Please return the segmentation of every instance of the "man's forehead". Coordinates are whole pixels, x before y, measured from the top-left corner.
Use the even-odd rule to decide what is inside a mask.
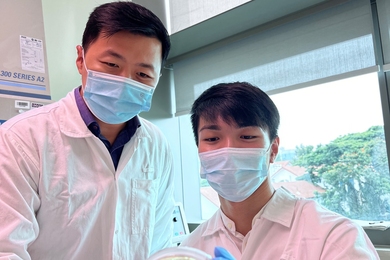
[[[206,118],[201,116],[199,119],[199,129],[203,126],[207,126],[212,128],[215,129],[220,128],[218,127],[222,124],[226,124],[235,128],[257,128],[261,130],[263,132],[268,133],[268,131],[262,127],[257,125],[247,125],[239,124],[232,118],[223,118],[220,116],[219,116],[215,118]]]
[[[199,123],[210,124],[216,124],[224,122],[225,123],[233,126],[237,126],[238,125],[236,121],[231,117],[224,117],[218,114],[208,114],[206,115],[201,115],[199,118]]]

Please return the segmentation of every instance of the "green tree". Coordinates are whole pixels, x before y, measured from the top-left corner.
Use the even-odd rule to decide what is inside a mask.
[[[297,158],[292,163],[306,168],[313,183],[324,188],[326,192],[321,194],[317,193],[317,199],[321,204],[330,209],[351,218],[357,219],[374,220],[390,220],[390,177],[384,136],[383,127],[379,126],[375,126],[362,133],[354,133],[338,137],[338,138],[325,145],[320,145],[315,148],[311,146],[301,146],[296,148],[296,152]]]

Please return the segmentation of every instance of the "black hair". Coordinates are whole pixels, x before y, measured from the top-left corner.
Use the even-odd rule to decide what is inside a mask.
[[[191,119],[192,127],[196,143],[198,146],[198,130],[200,116],[207,121],[214,121],[220,116],[227,124],[234,124],[239,127],[256,126],[268,131],[271,142],[277,137],[280,120],[278,109],[268,95],[259,88],[252,85],[246,82],[235,82],[231,83],[221,83],[211,87],[202,93],[195,101],[192,106],[191,113]]]
[[[168,56],[171,47],[169,35],[165,27],[159,18],[152,12],[146,8],[136,3],[124,1],[118,1],[100,5],[94,9],[94,10],[90,15],[85,28],[82,40],[82,46],[86,52],[89,46],[89,45],[96,41],[101,33],[103,33],[105,37],[109,37],[121,31],[126,31],[135,34],[156,38],[162,43],[162,64],[164,64]]]

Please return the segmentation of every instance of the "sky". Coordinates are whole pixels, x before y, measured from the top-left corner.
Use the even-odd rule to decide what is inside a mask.
[[[349,133],[362,132],[366,131],[370,127],[376,125],[383,125],[383,119],[378,80],[376,72],[359,76],[292,91],[271,95],[271,98],[275,103],[279,110],[281,121],[279,130],[280,142],[280,147],[287,149],[294,149],[298,144],[311,145],[326,144],[338,137]]]

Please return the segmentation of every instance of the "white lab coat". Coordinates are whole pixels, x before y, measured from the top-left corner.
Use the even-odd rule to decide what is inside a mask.
[[[95,259],[135,259],[140,260],[145,259],[151,254],[165,247],[170,246],[173,226],[172,217],[174,205],[173,196],[173,159],[166,140],[156,126],[141,118],[141,126],[124,148],[116,171],[110,155],[104,144],[89,131],[81,117],[72,91],[63,99],[56,103],[26,112],[5,122],[0,129],[0,259]]]
[[[362,228],[350,220],[325,209],[313,201],[295,198],[281,187],[274,195],[264,208],[255,216],[252,222],[252,229],[245,237],[235,231],[234,221],[229,220],[226,216],[222,216],[223,212],[219,210],[207,221],[203,223],[188,237],[179,245],[197,248],[213,256],[214,246],[222,246],[232,253],[237,260],[255,260],[259,259],[274,260],[348,260],[379,259],[374,247]],[[235,240],[241,241],[242,249],[236,246]]]

